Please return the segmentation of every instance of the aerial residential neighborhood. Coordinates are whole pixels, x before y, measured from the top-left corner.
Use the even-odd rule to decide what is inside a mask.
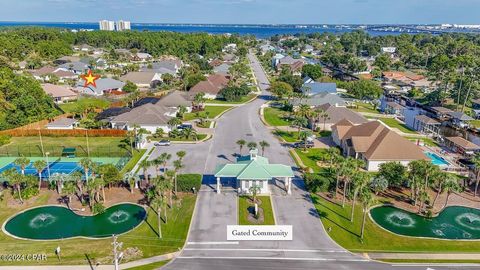
[[[476,24],[479,3],[468,1],[393,2],[344,0],[305,3],[300,1],[136,1],[39,1],[5,2],[0,15],[0,270],[141,269],[219,270],[272,269],[341,269],[364,270],[403,269],[480,269],[480,26]]]

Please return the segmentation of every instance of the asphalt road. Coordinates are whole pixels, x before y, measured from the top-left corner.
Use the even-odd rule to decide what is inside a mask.
[[[261,97],[252,102],[229,111],[218,120],[213,139],[204,143],[193,145],[173,145],[169,147],[159,148],[152,154],[152,160],[162,152],[169,152],[173,154],[180,149],[187,151],[185,172],[205,172],[204,181],[198,199],[187,243],[180,256],[162,269],[183,269],[187,270],[200,269],[210,270],[263,269],[351,269],[356,270],[379,269],[429,269],[426,265],[395,265],[373,262],[349,252],[337,245],[326,233],[301,179],[295,178],[291,197],[287,196],[281,184],[270,186],[272,190],[272,200],[277,224],[293,225],[293,241],[254,241],[230,242],[226,241],[226,225],[237,224],[237,196],[227,179],[223,182],[224,188],[222,194],[214,193],[215,179],[211,176],[218,164],[234,162],[239,150],[235,142],[239,139],[258,142],[265,139],[271,145],[266,151],[265,155],[273,163],[280,163],[294,166],[294,162],[288,153],[288,149],[280,144],[263,124],[259,118],[258,113],[259,107],[269,99],[269,94],[265,91],[268,87],[268,80],[256,58],[249,54],[250,61],[262,92]],[[475,269],[468,266],[432,266],[430,269]]]

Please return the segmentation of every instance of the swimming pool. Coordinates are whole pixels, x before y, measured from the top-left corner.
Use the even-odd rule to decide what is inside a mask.
[[[425,155],[431,159],[432,164],[439,166],[448,166],[450,163],[443,158],[434,153],[430,152],[425,152]]]

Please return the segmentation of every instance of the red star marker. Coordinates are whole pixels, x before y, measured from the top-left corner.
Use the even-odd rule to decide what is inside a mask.
[[[85,74],[81,75],[81,78],[85,80],[84,88],[85,87],[87,87],[89,85],[93,85],[93,87],[96,87],[96,83],[95,81],[100,78],[100,75],[93,75],[91,70],[89,69],[87,74]]]

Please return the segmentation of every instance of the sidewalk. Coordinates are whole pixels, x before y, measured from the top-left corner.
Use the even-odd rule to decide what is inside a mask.
[[[400,260],[427,260],[425,261],[432,260],[471,260],[480,261],[480,253],[365,253],[359,254],[367,258],[375,260],[389,259]]]
[[[53,266],[49,265],[24,266],[17,266],[0,266],[0,270],[16,270],[20,269],[25,270],[110,270],[114,269],[114,265],[101,265],[97,266],[93,265],[92,266],[86,265],[58,265]],[[181,252],[176,252],[157,256],[138,260],[118,265],[121,270],[153,263],[172,259],[178,256]]]

